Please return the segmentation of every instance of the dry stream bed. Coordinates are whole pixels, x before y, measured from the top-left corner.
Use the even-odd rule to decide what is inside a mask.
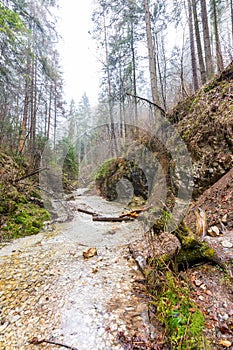
[[[0,248],[0,350],[14,350],[63,349],[58,346],[50,344],[31,345],[30,340],[34,337],[41,339],[49,339],[56,342],[63,343],[81,350],[106,350],[123,349],[117,340],[117,334],[120,330],[130,337],[138,331],[149,335],[152,331],[148,318],[148,307],[146,298],[136,291],[140,289],[137,280],[142,277],[129,253],[128,244],[141,237],[143,232],[138,221],[117,223],[105,222],[93,222],[91,216],[74,210],[75,216],[71,222],[56,224],[54,231],[46,231],[37,235],[15,240]],[[116,203],[109,203],[96,196],[80,196],[72,204],[74,208],[82,206],[91,208],[100,213],[111,215],[119,214],[123,207]],[[89,259],[84,259],[83,254],[89,247],[97,247],[97,254]]]

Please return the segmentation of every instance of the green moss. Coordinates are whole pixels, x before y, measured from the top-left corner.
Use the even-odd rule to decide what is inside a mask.
[[[43,222],[49,219],[49,213],[44,209],[29,203],[25,204],[20,203],[14,213],[5,217],[6,221],[5,225],[1,228],[1,232],[3,236],[3,239],[8,239],[15,238],[38,233],[43,227]]]
[[[184,138],[184,140],[188,139],[188,138],[190,134],[190,129],[187,129],[187,130],[183,132],[181,136],[183,140]]]
[[[214,254],[214,250],[208,246],[206,242],[203,242],[197,239],[196,235],[194,235],[190,229],[183,223],[181,225],[174,233],[180,241],[182,247],[178,254],[176,255],[176,259],[175,261],[177,265],[186,263],[191,264],[200,260],[208,260],[212,258]]]
[[[106,160],[101,166],[98,170],[97,175],[96,173],[96,178],[94,179],[99,180],[102,178],[106,177],[106,175],[108,175],[111,170],[113,162],[115,162],[115,160],[113,159],[108,159],[110,160]]]
[[[36,198],[41,199],[41,195],[40,195],[39,191],[33,190],[31,190],[29,194],[31,195],[29,196]]]
[[[215,81],[211,83],[210,83],[204,87],[204,92],[207,93],[214,89],[215,87],[216,89],[216,82]]]
[[[166,330],[167,337],[172,349],[188,350],[195,349],[202,349],[204,348],[202,343],[203,337],[202,333],[204,325],[204,319],[203,315],[189,296],[189,287],[175,275],[172,271],[167,268],[167,265],[161,260],[157,262],[156,270],[154,270],[156,277],[151,278],[152,273],[148,275],[148,281],[152,298],[151,304],[155,307],[157,314],[159,320]]]
[[[199,101],[199,96],[197,96],[197,97],[193,99],[191,104],[190,107],[189,112],[192,112],[195,106]]]

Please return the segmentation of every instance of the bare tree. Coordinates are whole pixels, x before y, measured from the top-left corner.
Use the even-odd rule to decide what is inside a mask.
[[[198,82],[197,67],[196,57],[195,48],[194,38],[193,23],[193,17],[192,13],[191,0],[187,0],[188,10],[188,14],[189,32],[190,43],[191,59],[192,70],[193,82],[194,89],[195,91],[197,90],[199,86]]]
[[[203,32],[204,47],[205,53],[205,61],[206,69],[207,79],[209,79],[213,76],[214,72],[213,60],[211,50],[210,37],[209,30],[208,17],[207,13],[206,0],[200,0],[201,6],[201,13]]]
[[[192,5],[194,20],[195,35],[197,48],[198,58],[200,71],[201,79],[202,84],[206,83],[207,78],[206,75],[206,71],[204,62],[203,55],[201,40],[200,32],[199,27],[199,22],[197,12],[197,0],[192,0]]]
[[[213,25],[214,29],[215,45],[216,53],[217,69],[219,73],[222,71],[224,67],[223,63],[223,59],[222,55],[220,42],[219,35],[218,22],[217,13],[216,0],[212,0],[213,16]]]
[[[144,0],[145,21],[146,25],[147,43],[149,59],[150,80],[151,84],[152,99],[153,103],[158,104],[159,104],[159,98],[158,87],[157,76],[156,65],[155,50],[154,43],[152,35],[151,22],[149,7],[149,2],[148,0]]]

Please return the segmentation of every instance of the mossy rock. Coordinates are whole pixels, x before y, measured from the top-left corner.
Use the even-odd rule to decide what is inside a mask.
[[[132,184],[135,197],[142,197],[145,201],[148,197],[148,189],[147,180],[145,175],[143,171],[133,162],[123,158],[118,158],[116,159],[110,159],[104,162],[97,172],[95,180],[97,189],[104,198],[111,201],[116,200],[118,196],[117,189],[117,183],[122,179],[127,179]]]
[[[36,234],[43,229],[43,222],[49,220],[50,216],[46,210],[37,206],[28,203],[26,204],[19,204],[17,208],[14,213],[6,217],[6,222],[1,229],[2,239],[9,239],[16,238],[29,235]]]

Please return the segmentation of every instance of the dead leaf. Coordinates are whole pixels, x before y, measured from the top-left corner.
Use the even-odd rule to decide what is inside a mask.
[[[222,324],[224,325],[221,325],[220,330],[222,334],[229,334],[231,332],[227,325],[226,324]]]
[[[226,340],[222,340],[224,339],[220,340],[219,345],[222,345],[226,347],[230,347],[232,344],[230,341]]]
[[[209,290],[205,290],[205,294],[210,295],[212,295],[212,292]]]
[[[211,329],[214,327],[209,323],[207,321],[205,325],[206,325],[206,328]]]
[[[83,252],[83,257],[86,259],[90,258],[96,255],[97,255],[97,249],[95,248],[89,248],[88,250]]]
[[[38,337],[33,337],[29,342],[30,344],[34,344],[39,343],[39,341]]]
[[[189,308],[189,310],[187,310],[191,313],[193,313],[197,310],[194,308]]]

